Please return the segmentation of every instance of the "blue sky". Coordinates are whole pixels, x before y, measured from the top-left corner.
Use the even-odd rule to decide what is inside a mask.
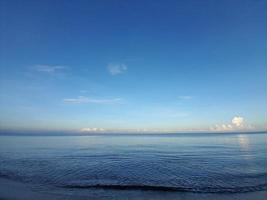
[[[254,130],[267,130],[267,11],[267,1],[231,1],[195,1],[127,1],[123,0],[101,1],[25,1],[1,0],[0,51],[0,121],[1,129],[20,130],[42,130],[125,131],[190,131],[209,130],[213,131]]]

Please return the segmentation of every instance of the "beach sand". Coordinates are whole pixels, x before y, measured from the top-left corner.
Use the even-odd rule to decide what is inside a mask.
[[[136,199],[140,200],[145,199],[162,200],[160,199],[191,200],[195,199],[204,200],[212,199],[221,200],[267,200],[267,191],[262,191],[246,193],[225,194],[211,194],[213,193],[205,194],[201,193],[179,192],[169,192],[147,191],[109,190],[100,189],[90,190],[82,189],[58,190],[48,190],[36,189],[33,185],[12,181],[7,179],[1,178],[0,181],[0,200],[60,200],[69,200],[73,199],[77,200],[92,199]]]

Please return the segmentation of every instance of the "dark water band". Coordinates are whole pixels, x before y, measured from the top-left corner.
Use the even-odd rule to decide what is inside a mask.
[[[156,185],[128,184],[106,184],[102,183],[104,184],[59,184],[58,186],[63,188],[84,189],[100,189],[121,190],[132,190],[153,191],[159,191],[180,192],[205,193],[240,193],[253,192],[267,190],[267,183],[260,184],[251,186],[231,187],[198,187],[172,186]],[[16,176],[16,175],[12,173],[6,174],[8,173],[1,173],[0,171],[0,178],[10,179],[11,180],[23,182],[30,182],[32,181],[27,181],[20,176]],[[45,181],[47,185],[48,184],[54,185],[55,183],[51,182],[47,182]]]
[[[162,191],[179,192],[183,192],[204,193],[238,193],[253,192],[258,191],[267,190],[267,183],[255,186],[234,187],[205,187],[201,188],[201,187],[197,188],[189,187],[179,187],[167,186],[147,185],[130,185],[102,184],[82,185],[70,185],[60,186],[66,188],[89,189],[101,189],[122,190],[132,190],[153,191]]]

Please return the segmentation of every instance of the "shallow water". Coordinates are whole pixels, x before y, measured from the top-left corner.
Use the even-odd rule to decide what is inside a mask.
[[[262,133],[248,134],[196,134],[138,135],[115,135],[65,136],[0,136],[0,177],[33,185],[36,190],[61,192],[66,193],[74,189],[101,190],[139,190],[208,193],[240,193],[267,190],[267,134]]]

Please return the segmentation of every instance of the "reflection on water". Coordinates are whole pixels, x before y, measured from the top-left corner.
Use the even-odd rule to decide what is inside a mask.
[[[245,159],[252,159],[253,157],[252,153],[251,155],[250,141],[249,136],[244,134],[240,134],[239,136],[238,134],[238,141],[240,148],[240,150],[246,152],[243,155]]]
[[[241,149],[247,151],[251,150],[250,149],[249,138],[247,135],[238,135],[238,141]]]

